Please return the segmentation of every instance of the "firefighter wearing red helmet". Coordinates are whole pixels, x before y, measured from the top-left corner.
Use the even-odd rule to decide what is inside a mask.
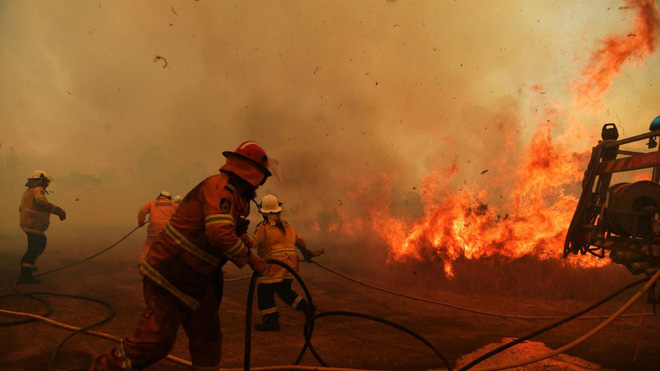
[[[271,174],[269,167],[278,173],[275,160],[269,159],[264,150],[255,142],[243,142],[235,152],[223,152],[227,162],[220,168],[220,173],[207,178],[189,192],[153,243],[139,269],[143,277],[143,293],[147,307],[131,336],[122,340],[118,347],[98,357],[92,365],[91,370],[143,369],[166,357],[174,345],[179,325],[183,327],[189,339],[189,348],[193,369],[214,370],[219,368],[221,357],[221,331],[218,311],[222,295],[222,267],[228,260],[240,268],[248,264],[258,275],[266,269],[266,262],[250,252],[251,240],[247,235],[250,200],[254,198],[256,190]]]

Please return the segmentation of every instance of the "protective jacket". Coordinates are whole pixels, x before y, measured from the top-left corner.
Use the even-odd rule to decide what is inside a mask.
[[[243,196],[246,185],[234,175],[224,172],[205,179],[188,193],[151,246],[147,255],[139,270],[142,275],[171,293],[190,309],[197,309],[204,296],[204,291],[210,279],[213,279],[217,269],[228,260],[241,267],[248,263],[248,249],[238,236],[247,230],[250,198]],[[227,170],[227,164],[220,169]]]
[[[141,207],[137,216],[139,225],[145,222],[147,214],[150,214],[149,220],[149,224],[147,228],[147,236],[155,236],[161,231],[167,222],[174,213],[178,206],[178,205],[169,200],[165,197],[159,197],[156,201],[151,201]]]
[[[28,187],[23,194],[19,208],[20,216],[20,227],[27,233],[43,235],[48,228],[50,223],[50,214],[55,214],[59,215],[64,212],[61,208],[49,202],[46,196],[47,193],[41,185],[41,181],[37,181],[29,180],[26,185]]]
[[[263,260],[272,259],[276,259],[286,264],[297,272],[299,263],[296,253],[296,246],[307,253],[309,251],[303,239],[297,233],[293,227],[287,222],[282,220],[280,225],[266,221],[259,224],[256,229],[255,233],[249,236],[253,242],[253,247],[257,249],[258,254]],[[293,275],[284,268],[278,265],[273,264],[269,264],[265,272],[258,277],[258,283],[275,283],[280,282],[285,279],[294,279]]]

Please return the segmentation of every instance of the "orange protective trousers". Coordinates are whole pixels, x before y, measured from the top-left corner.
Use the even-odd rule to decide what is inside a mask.
[[[122,340],[120,346],[98,357],[90,369],[95,370],[108,370],[143,369],[152,365],[167,356],[175,343],[177,332],[180,325],[184,328],[189,340],[189,349],[193,366],[201,368],[210,368],[219,367],[221,359],[221,332],[219,314],[219,307],[222,296],[222,282],[212,278],[206,286],[206,292],[199,308],[193,311],[182,304],[171,294],[145,278],[143,282],[144,298],[147,305],[142,317],[134,328],[132,336]]]

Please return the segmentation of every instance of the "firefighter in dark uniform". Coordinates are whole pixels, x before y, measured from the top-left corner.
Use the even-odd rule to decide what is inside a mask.
[[[143,369],[166,357],[174,344],[178,328],[182,326],[189,339],[189,347],[193,368],[199,370],[215,370],[219,368],[221,357],[221,330],[218,310],[222,296],[222,267],[228,260],[240,268],[247,264],[258,274],[266,269],[266,262],[250,252],[251,239],[246,235],[250,202],[254,198],[256,190],[271,174],[270,169],[274,169],[279,176],[278,168],[273,168],[276,161],[269,159],[264,150],[254,142],[245,142],[234,152],[222,152],[227,159],[219,174],[208,177],[189,192],[153,243],[139,269],[143,277],[143,293],[147,307],[131,336],[122,340],[118,347],[98,357],[92,366],[91,370],[120,370]]]

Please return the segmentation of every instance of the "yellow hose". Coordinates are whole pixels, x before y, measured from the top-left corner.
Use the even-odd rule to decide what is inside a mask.
[[[658,279],[660,276],[660,268],[643,287],[618,310],[598,326],[574,341],[555,350],[528,360],[504,365],[472,369],[475,371],[487,371],[500,370],[519,367],[546,359],[556,355],[562,353],[592,337],[606,327],[627,310],[649,290]]]
[[[371,371],[373,370],[345,368],[308,366],[296,365],[283,365],[279,366],[251,367],[250,370],[261,371],[278,371],[282,370],[311,371],[317,370],[332,371]],[[33,318],[61,328],[73,331],[79,330],[80,328],[52,320],[48,318],[33,314],[0,309],[0,314],[3,314],[13,316]],[[121,339],[112,335],[92,330],[87,330],[83,333],[113,341],[119,343]],[[192,363],[191,362],[175,356],[169,355],[165,359],[185,366],[192,367]],[[241,371],[244,369],[242,368],[220,368],[219,371]]]

